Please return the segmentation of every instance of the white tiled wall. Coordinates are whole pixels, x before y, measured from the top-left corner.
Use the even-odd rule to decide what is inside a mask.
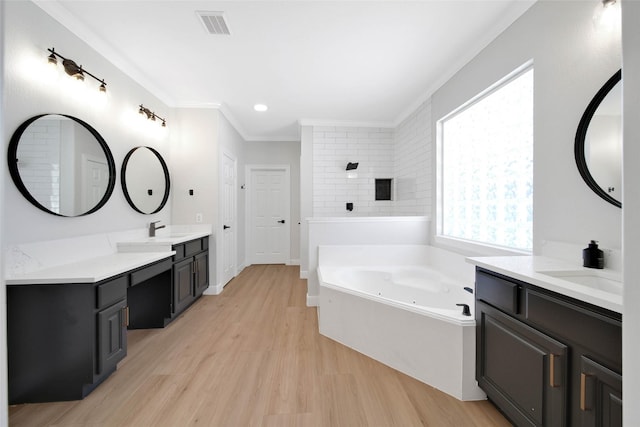
[[[431,152],[430,101],[426,101],[396,128],[321,126],[313,126],[313,217],[362,216],[426,215],[430,212],[429,205],[431,198]],[[392,201],[375,201],[375,178],[393,178]],[[358,162],[357,177],[348,179],[346,169],[347,162]],[[346,202],[353,202],[353,212],[346,211]]]
[[[431,211],[431,195],[433,171],[432,162],[432,153],[434,145],[432,141],[431,116],[431,103],[429,99],[401,123],[395,130],[394,173],[395,190],[394,215],[428,215]]]
[[[374,184],[375,178],[393,178],[394,138],[394,130],[385,128],[315,126],[313,130],[313,209],[314,217],[347,216],[390,216],[393,210],[391,201],[375,201],[375,191]],[[346,168],[347,162],[359,162],[358,168],[352,172],[358,173],[356,178],[348,178]],[[346,202],[354,203],[353,212],[346,211]]]

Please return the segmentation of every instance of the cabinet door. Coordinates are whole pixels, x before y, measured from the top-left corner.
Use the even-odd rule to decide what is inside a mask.
[[[209,285],[208,268],[208,254],[209,253],[205,252],[194,257],[195,283],[195,289],[196,295],[200,295]]]
[[[597,363],[585,356],[581,356],[580,387],[580,407],[582,418],[581,425],[585,427],[597,427],[622,426],[622,377],[617,373]]]
[[[115,368],[118,362],[126,356],[127,348],[127,339],[126,300],[123,300],[97,313],[98,325],[98,335],[97,339],[98,349],[97,372],[98,376]]]
[[[476,375],[480,386],[501,410],[518,426],[565,426],[567,419],[566,411],[567,391],[567,346],[539,332],[485,304],[478,302],[476,308],[480,311],[478,324],[477,371]]]
[[[193,299],[193,287],[194,281],[193,274],[192,259],[190,258],[174,265],[174,279],[173,283],[174,289],[174,313],[178,313],[188,306]]]

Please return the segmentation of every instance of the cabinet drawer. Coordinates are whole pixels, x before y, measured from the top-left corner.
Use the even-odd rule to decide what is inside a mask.
[[[477,271],[476,276],[476,298],[515,315],[519,313],[518,295],[519,289],[519,285],[513,282],[485,273],[481,271]]]
[[[118,278],[104,283],[97,286],[97,308],[99,309],[110,305],[117,301],[126,297],[126,291],[128,283],[128,276],[122,276]]]
[[[147,280],[163,272],[171,270],[172,265],[172,261],[170,259],[166,259],[142,268],[132,273],[131,274],[131,286],[134,286]]]
[[[526,319],[531,323],[549,331],[553,331],[554,335],[562,338],[569,339],[587,349],[593,354],[599,355],[617,369],[621,369],[622,351],[622,331],[620,322],[563,300],[527,288],[526,293]]]
[[[197,239],[199,240],[190,241],[185,243],[185,257],[188,257],[193,255],[203,250],[203,239]]]
[[[185,245],[183,244],[178,244],[180,245],[175,245],[174,244],[173,249],[176,253],[173,258],[173,261],[176,262],[181,260],[185,258]]]

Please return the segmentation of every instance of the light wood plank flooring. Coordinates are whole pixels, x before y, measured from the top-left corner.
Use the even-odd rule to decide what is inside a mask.
[[[306,281],[299,279],[299,267],[276,265],[256,265],[247,268],[227,286],[221,295],[203,297],[165,329],[128,331],[128,355],[119,365],[117,371],[92,393],[81,401],[20,405],[9,407],[11,426],[338,426],[510,426],[490,402],[462,402],[318,334],[316,309],[305,306]]]

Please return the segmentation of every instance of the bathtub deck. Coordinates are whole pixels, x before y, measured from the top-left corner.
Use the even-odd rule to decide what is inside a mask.
[[[138,426],[142,425],[165,426],[409,426],[510,426],[490,402],[461,402],[319,334],[316,309],[305,306],[306,281],[300,280],[298,267],[255,265],[247,268],[229,284],[220,296],[204,296],[194,306],[164,329],[128,331],[129,347],[128,355],[112,376],[82,401],[13,406],[9,408],[11,426],[73,425]]]

